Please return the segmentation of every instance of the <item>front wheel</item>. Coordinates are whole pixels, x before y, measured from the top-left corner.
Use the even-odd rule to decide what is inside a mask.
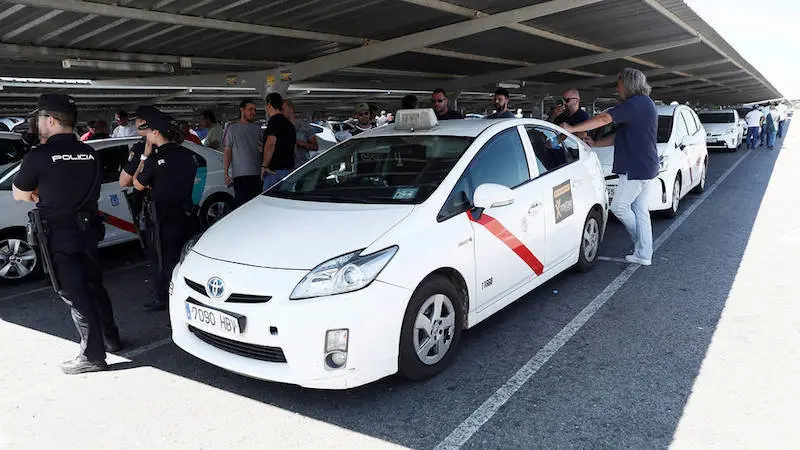
[[[209,227],[215,223],[234,209],[234,200],[228,195],[223,194],[221,195],[218,194],[210,198],[205,202],[200,210],[199,217],[203,227]]]
[[[598,252],[599,248],[602,223],[601,214],[596,210],[592,210],[587,217],[583,228],[579,250],[579,256],[578,263],[574,266],[577,271],[584,272],[588,272],[593,268],[597,260]]]
[[[675,180],[673,185],[672,196],[672,204],[670,208],[665,211],[665,215],[670,218],[676,217],[679,208],[681,197],[681,179],[679,174]]]
[[[452,362],[459,342],[464,312],[461,307],[459,290],[447,279],[438,275],[424,281],[411,298],[404,317],[399,346],[399,373],[410,380],[423,380],[438,374]]]
[[[0,283],[9,284],[14,284],[23,282],[38,277],[42,274],[40,259],[36,249],[30,246],[24,238],[20,235],[13,235],[0,238]]]

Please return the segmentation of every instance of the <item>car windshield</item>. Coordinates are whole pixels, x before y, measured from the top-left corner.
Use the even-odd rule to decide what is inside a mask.
[[[725,113],[700,113],[699,116],[701,123],[706,124],[731,124],[735,123],[735,118],[733,112],[727,112]]]
[[[673,124],[673,116],[660,115],[658,116],[657,139],[657,143],[668,143],[672,130]]]
[[[473,138],[463,137],[407,135],[352,139],[333,148],[311,161],[262,195],[299,200],[348,203],[414,204],[422,203],[435,191],[472,142]]]

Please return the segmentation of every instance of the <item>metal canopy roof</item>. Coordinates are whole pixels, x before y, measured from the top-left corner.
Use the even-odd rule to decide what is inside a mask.
[[[611,95],[616,73],[623,67],[637,67],[650,75],[656,99],[730,104],[776,98],[783,96],[681,0],[270,0],[15,0],[0,3],[0,75],[93,79],[106,86],[104,105],[128,105],[150,100],[177,105],[232,103],[244,93],[261,93],[270,89],[286,91],[300,102],[320,100],[328,104],[366,98],[395,100],[401,91],[425,92],[438,85],[454,93],[477,92],[459,96],[460,101],[480,100],[501,81],[520,87],[511,91],[530,98],[560,94],[561,89],[575,85],[587,92],[583,97]],[[0,81],[2,102],[9,108],[16,102],[31,102],[32,89]],[[147,86],[173,86],[172,90],[143,89]],[[142,85],[140,89],[115,89],[123,85]],[[90,92],[83,92],[82,105],[90,101]],[[202,86],[240,90],[200,90]],[[334,85],[352,91],[331,91]]]

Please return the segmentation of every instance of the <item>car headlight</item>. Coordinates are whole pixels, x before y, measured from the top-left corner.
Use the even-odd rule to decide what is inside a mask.
[[[669,162],[669,157],[666,155],[663,155],[659,156],[659,173],[665,172],[667,170]]]
[[[334,258],[321,264],[309,272],[294,289],[290,297],[291,301],[339,294],[356,291],[364,288],[371,284],[389,262],[398,250],[398,246],[394,246],[368,255],[360,256],[361,250]]]
[[[189,239],[183,247],[180,256],[180,263],[182,264],[185,258],[195,245],[198,241],[202,235],[202,233],[196,235]]]

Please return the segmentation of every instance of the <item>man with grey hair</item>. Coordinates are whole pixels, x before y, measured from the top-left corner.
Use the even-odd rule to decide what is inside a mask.
[[[646,193],[647,187],[651,180],[657,176],[659,166],[656,142],[658,117],[654,102],[649,97],[651,89],[643,72],[627,67],[618,75],[617,88],[622,103],[604,113],[598,115],[576,126],[564,125],[564,129],[572,133],[592,130],[614,122],[618,126],[615,134],[598,141],[586,140],[591,146],[605,146],[614,145],[614,155],[613,172],[619,175],[619,183],[610,208],[627,229],[634,242],[634,253],[625,257],[628,262],[650,266],[653,252],[652,230]]]

